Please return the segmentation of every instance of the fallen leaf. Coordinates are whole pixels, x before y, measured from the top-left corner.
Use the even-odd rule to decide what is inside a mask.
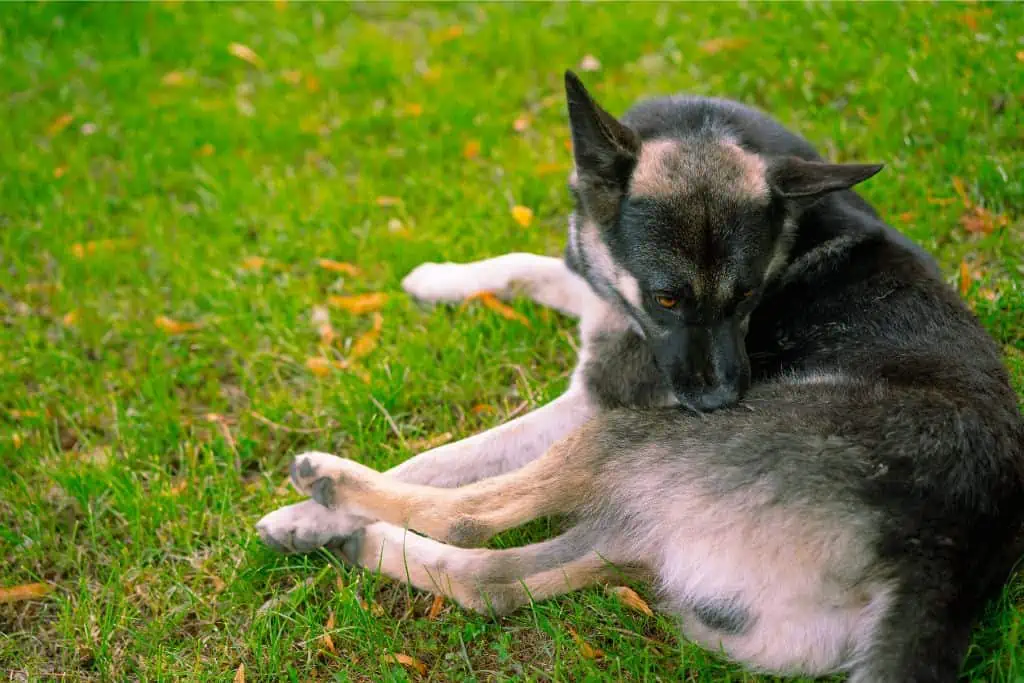
[[[460,25],[456,24],[441,30],[434,33],[433,37],[436,42],[446,42],[461,37],[464,33],[464,28]]]
[[[947,206],[952,204],[956,202],[958,198],[939,198],[928,195],[927,200],[930,204],[941,206]]]
[[[571,138],[565,138],[563,141],[563,145],[566,150],[571,152],[573,150],[573,146]]]
[[[64,315],[62,318],[62,324],[67,327],[73,327],[78,323],[79,319],[79,312],[76,310],[72,310]]]
[[[709,39],[701,43],[699,47],[704,52],[712,55],[723,51],[741,49],[750,43],[749,39],[744,38],[726,37]]]
[[[356,359],[364,357],[370,353],[377,345],[382,328],[383,322],[383,317],[379,312],[374,312],[373,317],[373,325],[371,329],[359,337],[353,344],[349,354],[351,358]]]
[[[563,173],[568,172],[570,168],[568,164],[563,162],[549,162],[536,165],[534,170],[537,175],[543,176],[558,173]]]
[[[594,72],[600,70],[601,64],[597,58],[589,54],[584,56],[579,65],[579,70],[586,72]]]
[[[243,259],[242,263],[242,267],[247,270],[254,271],[258,271],[262,269],[266,263],[266,259],[264,257],[254,256]]]
[[[1021,62],[1024,62],[1024,50],[1021,50],[1016,53],[1017,60]]]
[[[356,266],[350,263],[337,261],[329,259],[322,258],[318,260],[318,264],[321,268],[329,271],[343,273],[352,276],[356,276],[360,274],[360,269]]]
[[[331,373],[335,366],[328,359],[321,357],[310,357],[305,360],[305,365],[314,375],[322,377]]]
[[[369,611],[373,616],[384,616],[384,609],[379,604],[375,603],[367,603],[367,600],[360,599],[359,603],[362,609]]]
[[[246,679],[245,674],[245,667],[244,663],[240,663],[237,669],[233,678],[233,683],[245,683]]]
[[[177,483],[170,488],[169,492],[174,495],[179,495],[187,489],[188,483],[187,479],[183,479]]]
[[[962,296],[967,296],[971,282],[971,276],[969,267],[966,261],[962,260],[959,267],[959,278],[960,292]]]
[[[263,60],[249,47],[241,43],[233,42],[228,45],[228,50],[230,54],[256,67],[263,68]]]
[[[967,193],[964,183],[962,179],[954,176],[952,179],[953,186],[956,193],[965,207],[970,208],[972,203]]]
[[[199,329],[202,324],[191,322],[183,322],[177,321],[167,316],[160,315],[154,319],[154,324],[160,329],[169,334],[179,334]]]
[[[183,85],[191,80],[187,73],[175,70],[167,73],[161,78],[161,83],[166,86],[175,87]]]
[[[479,156],[481,149],[481,143],[477,140],[470,140],[465,143],[462,151],[463,157],[469,160],[475,159]]]
[[[496,409],[492,406],[485,404],[476,404],[471,408],[471,412],[477,415],[485,413],[495,413]]]
[[[418,117],[422,115],[424,110],[423,105],[419,103],[407,103],[402,106],[401,111],[405,114],[412,117]]]
[[[385,663],[395,663],[413,669],[421,675],[426,675],[427,671],[427,666],[421,661],[404,653],[397,653],[395,654],[386,654],[381,657],[381,661]]]
[[[218,576],[214,574],[210,573],[208,575],[213,585],[213,590],[216,595],[224,591],[227,586],[226,582]]]
[[[961,216],[960,221],[961,225],[969,232],[975,234],[989,234],[999,227],[1005,227],[1008,223],[1008,217],[1003,214],[994,214],[988,210],[981,206],[973,206]]]
[[[366,369],[355,365],[348,365],[344,368],[366,384],[371,384],[371,375]],[[380,612],[383,613],[382,607]],[[380,607],[375,605],[375,607]]]
[[[323,647],[332,654],[336,656],[337,652],[333,640],[329,632],[335,627],[335,615],[333,611],[331,611],[325,626],[325,632],[320,637],[320,641]]]
[[[451,441],[453,437],[452,432],[444,432],[444,433],[427,438],[411,440],[407,442],[409,448],[415,451],[424,451],[432,449]]]
[[[378,206],[383,207],[390,207],[397,206],[402,204],[401,198],[392,196],[378,196],[375,201]]]
[[[530,323],[525,317],[520,314],[513,308],[500,301],[492,292],[476,292],[465,298],[462,307],[466,306],[471,301],[478,300],[487,308],[497,313],[508,320],[516,320],[529,327]]]
[[[512,208],[511,212],[512,216],[516,223],[523,227],[527,227],[532,223],[534,215],[533,211],[529,208],[521,205],[517,205]]]
[[[632,589],[626,586],[618,586],[610,589],[610,592],[614,595],[626,606],[633,610],[644,614],[650,617],[654,616],[653,612],[647,603]]]
[[[20,420],[28,418],[35,418],[39,416],[39,413],[37,411],[25,410],[9,410],[8,413],[11,418],[15,420]]]
[[[902,222],[907,223],[914,219],[915,215],[913,212],[902,212],[898,217]]]
[[[992,12],[992,9],[975,10],[969,9],[958,16],[958,21],[972,32],[977,32],[979,25],[979,18],[984,18],[990,16]]]
[[[30,600],[40,598],[45,596],[54,589],[51,585],[44,583],[33,583],[5,588],[0,587],[0,603],[6,603]]]
[[[62,165],[55,168],[53,172],[54,179],[59,179],[65,175],[68,169],[68,165]]]
[[[427,619],[432,620],[437,619],[441,612],[445,603],[445,599],[443,595],[438,594],[434,595],[432,603],[427,614]]]
[[[307,74],[304,78],[304,85],[307,91],[307,92],[314,93],[320,91],[320,82],[318,78],[312,75]]]
[[[302,72],[298,70],[284,70],[281,75],[282,80],[292,85],[298,85],[302,79]]]
[[[13,433],[11,438],[14,449],[18,449],[23,445],[23,440],[22,436],[18,433]]]
[[[531,122],[531,118],[529,114],[523,113],[513,121],[513,128],[517,133],[522,133],[529,129]]]
[[[214,146],[209,143],[205,143],[197,150],[196,154],[201,157],[208,157],[213,155],[216,151]]]
[[[370,312],[378,310],[384,306],[388,299],[387,293],[378,292],[357,295],[341,296],[336,295],[328,297],[328,303],[332,306],[357,314]]]
[[[74,117],[69,113],[64,113],[52,122],[47,128],[46,132],[49,137],[54,137],[64,130],[74,121]]]
[[[604,656],[604,652],[602,650],[593,647],[584,641],[573,628],[569,627],[568,630],[573,639],[576,643],[581,655],[582,656],[587,659],[596,659]]]
[[[92,255],[101,251],[112,251],[118,248],[133,245],[133,240],[129,239],[103,239],[82,243],[76,243],[72,245],[71,251],[74,256],[79,259],[83,259],[88,255]]]
[[[987,288],[983,288],[978,291],[978,296],[990,302],[996,302],[999,298],[999,294],[995,291]]]

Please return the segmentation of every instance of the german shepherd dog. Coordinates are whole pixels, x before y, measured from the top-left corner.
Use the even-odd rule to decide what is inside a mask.
[[[618,120],[598,105],[573,73],[566,72],[566,89],[575,165],[569,184],[575,201],[564,259],[514,253],[471,264],[422,264],[403,281],[406,291],[425,301],[456,301],[482,289],[507,297],[520,293],[580,319],[581,352],[568,392],[541,409],[487,432],[422,454],[384,474],[323,452],[300,454],[291,465],[294,485],[313,499],[272,512],[257,524],[264,541],[285,552],[333,546],[350,562],[450,597],[465,608],[496,614],[626,574],[655,582],[665,608],[679,617],[684,635],[754,670],[791,676],[847,672],[855,683],[953,681],[959,673],[973,623],[1007,579],[1022,550],[1019,542],[1024,513],[1024,425],[998,349],[923,251],[891,228],[851,188],[878,173],[882,166],[826,163],[807,142],[757,110],[721,99],[675,96],[642,101]],[[503,530],[552,514],[568,518],[568,530],[551,540],[501,551],[477,547]]]

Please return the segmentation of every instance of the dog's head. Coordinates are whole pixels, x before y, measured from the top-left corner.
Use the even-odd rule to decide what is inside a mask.
[[[600,295],[622,307],[652,348],[680,403],[694,411],[709,411],[737,403],[750,383],[750,367],[745,348],[746,326],[767,281],[784,268],[797,216],[807,203],[831,191],[849,188],[879,172],[881,165],[828,164],[791,157],[770,159],[750,152],[727,135],[695,132],[674,137],[645,139],[602,109],[572,72],[566,72],[566,86],[575,168],[570,184],[576,201],[570,232],[569,257]]]

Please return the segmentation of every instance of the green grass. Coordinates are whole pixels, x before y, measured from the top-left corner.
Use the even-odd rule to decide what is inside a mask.
[[[603,66],[583,78],[614,113],[645,95],[677,91],[730,96],[765,108],[839,160],[884,161],[888,168],[862,188],[890,221],[936,254],[957,287],[962,260],[971,276],[967,297],[1006,352],[1018,391],[1024,391],[1022,252],[1024,182],[1023,14],[1013,4],[991,5],[284,5],[5,5],[0,8],[0,549],[0,587],[42,581],[55,587],[46,599],[0,605],[0,677],[22,672],[34,681],[62,671],[73,679],[229,680],[242,662],[249,680],[388,680],[419,676],[381,660],[382,653],[401,651],[424,661],[432,678],[757,680],[678,639],[668,618],[636,615],[599,590],[579,592],[492,622],[448,606],[436,621],[424,618],[431,597],[335,565],[326,556],[280,557],[262,546],[252,529],[260,515],[298,497],[279,490],[291,455],[308,448],[333,451],[384,469],[410,456],[407,442],[451,431],[459,439],[551,399],[565,387],[574,357],[574,323],[520,300],[529,328],[479,307],[422,309],[400,293],[399,279],[420,261],[476,259],[514,250],[560,253],[569,205],[561,72],[592,53]],[[370,383],[347,371],[317,377],[303,364],[321,353],[310,312],[330,295],[389,291],[380,345],[363,361]],[[1024,580],[1016,579],[979,628],[966,666],[976,680],[1020,682],[1024,676]],[[968,200],[1007,222],[986,236],[965,232],[953,178],[962,178]],[[372,325],[369,317],[333,310],[337,359]],[[356,278],[318,268],[319,257],[353,262],[363,270]],[[202,327],[172,336],[153,323],[160,314]],[[250,47],[261,60],[256,67],[228,52],[233,41]],[[333,611],[335,656],[316,641]],[[521,228],[510,215],[517,203],[534,209],[534,223]],[[514,544],[546,533],[543,523],[500,539]],[[583,658],[570,628],[606,656]],[[477,159],[462,157],[471,139],[481,144]],[[524,111],[532,117],[525,132],[512,130]],[[378,206],[378,196],[400,197],[398,206]],[[263,269],[247,270],[244,261],[264,257]]]

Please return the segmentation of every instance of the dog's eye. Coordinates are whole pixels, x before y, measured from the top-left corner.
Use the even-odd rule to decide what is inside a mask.
[[[669,309],[674,308],[678,303],[678,299],[667,295],[656,295],[655,300],[656,298],[657,303],[663,307]]]
[[[751,289],[743,293],[743,298],[748,298],[754,295],[755,291],[754,289]]]

